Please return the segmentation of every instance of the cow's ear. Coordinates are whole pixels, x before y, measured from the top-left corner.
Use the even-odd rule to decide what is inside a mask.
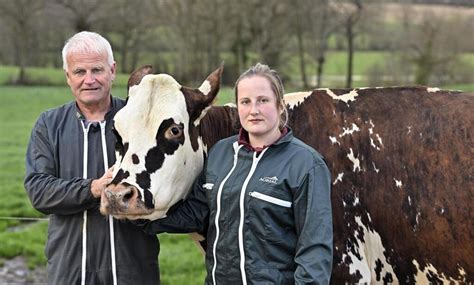
[[[198,89],[190,89],[182,86],[182,90],[185,95],[185,98],[188,111],[190,115],[190,120],[196,125],[198,124],[200,119],[205,115],[207,110],[212,104],[218,93],[220,86],[221,77],[223,69],[223,65],[211,73],[201,85]]]
[[[127,94],[130,87],[131,87],[139,84],[144,76],[153,72],[152,66],[150,65],[146,65],[139,68],[132,72],[129,78],[127,86]]]
[[[218,93],[220,86],[221,77],[223,69],[223,65],[220,66],[220,67],[211,73],[201,85],[198,89],[205,97],[204,96],[206,102],[210,103],[215,99]]]

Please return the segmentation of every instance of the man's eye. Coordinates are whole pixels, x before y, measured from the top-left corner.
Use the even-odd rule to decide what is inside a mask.
[[[100,68],[96,68],[91,71],[95,74],[98,74],[104,71],[104,69]]]

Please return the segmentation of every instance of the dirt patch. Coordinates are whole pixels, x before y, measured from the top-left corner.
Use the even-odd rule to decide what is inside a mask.
[[[0,284],[16,285],[23,284],[30,284],[34,285],[38,284],[47,284],[47,280],[46,267],[39,267],[33,270],[28,269],[26,262],[24,258],[20,256],[21,257],[16,257],[10,260],[5,260],[0,268]]]

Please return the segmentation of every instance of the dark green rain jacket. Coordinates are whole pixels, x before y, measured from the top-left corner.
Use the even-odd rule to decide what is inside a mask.
[[[114,138],[112,133],[113,115],[126,104],[123,100],[112,97],[112,109],[106,114],[104,123],[92,123],[85,127],[82,116],[74,102],[42,113],[34,126],[26,155],[26,175],[24,183],[28,195],[34,208],[49,215],[48,237],[45,252],[48,262],[47,267],[49,284],[159,284],[158,260],[159,244],[156,236],[150,236],[128,221],[112,219],[101,215],[99,211],[100,200],[93,197],[90,191],[91,180],[102,176],[105,170],[115,163]]]
[[[313,149],[294,137],[291,130],[284,137],[259,153],[238,144],[238,135],[220,141],[210,151],[204,171],[196,182],[193,190],[188,199],[165,218],[145,224],[145,230],[152,235],[161,232],[201,232],[207,228],[207,240],[206,261],[207,273],[206,284],[328,284],[331,275],[333,242],[332,219],[330,192],[330,173],[321,155]]]

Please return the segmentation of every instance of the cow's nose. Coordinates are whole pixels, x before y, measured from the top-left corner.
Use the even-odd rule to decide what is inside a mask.
[[[115,204],[119,206],[120,207],[127,207],[129,204],[129,202],[135,200],[138,196],[138,191],[136,187],[129,185],[125,185],[119,184],[114,187],[105,189],[105,193],[106,195],[111,204]]]

